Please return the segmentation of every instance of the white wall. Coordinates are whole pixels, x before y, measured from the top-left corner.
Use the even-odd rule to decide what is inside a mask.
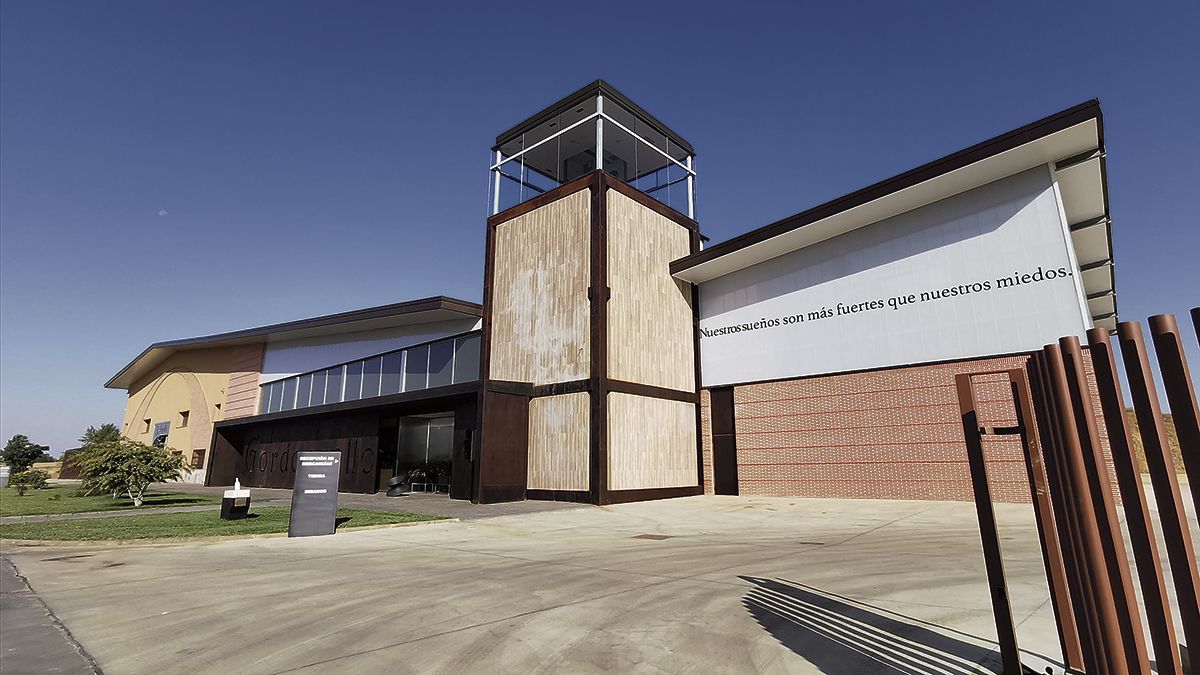
[[[259,384],[292,376],[324,367],[406,347],[479,328],[481,321],[475,317],[458,320],[421,324],[385,329],[269,343],[266,348]]]
[[[702,383],[709,386],[1035,350],[1065,335],[1082,335],[1090,327],[1068,245],[1058,197],[1048,167],[1039,167],[700,284]],[[999,279],[1037,272],[1039,265],[1043,271],[1065,269],[1065,276],[1003,287]],[[979,283],[968,292],[943,299],[922,299],[921,293]],[[896,298],[916,296],[914,303],[900,305]]]

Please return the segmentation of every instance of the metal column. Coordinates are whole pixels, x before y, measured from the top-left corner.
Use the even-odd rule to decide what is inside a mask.
[[[1094,370],[1113,463],[1122,499],[1122,503],[1154,650],[1157,672],[1161,674],[1183,674],[1166,585],[1164,581],[1152,519],[1144,496],[1140,473],[1132,448],[1125,406],[1107,329],[1095,328],[1087,332],[1090,356]]]
[[[1149,324],[1164,388],[1170,405],[1194,504],[1200,509],[1200,414],[1177,324],[1173,314],[1150,316]]]
[[[1079,431],[1072,409],[1072,400],[1067,375],[1059,345],[1046,345],[1044,353],[1047,364],[1051,390],[1057,403],[1058,426],[1061,430],[1063,443],[1064,474],[1070,485],[1083,558],[1093,592],[1089,594],[1095,604],[1094,612],[1099,628],[1098,640],[1102,660],[1089,665],[1089,669],[1097,668],[1102,662],[1112,675],[1127,675],[1141,671],[1135,659],[1132,669],[1116,606],[1113,580],[1111,579],[1095,511],[1083,497],[1091,492]]]
[[[979,422],[972,374],[958,374],[955,379],[969,464],[993,611],[1002,661],[1003,675],[1022,675],[1022,670],[1003,564],[1002,552],[993,507],[982,444],[982,432]]]

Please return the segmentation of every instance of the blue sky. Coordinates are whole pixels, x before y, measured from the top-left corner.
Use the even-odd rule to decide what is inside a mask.
[[[688,139],[697,149],[699,220],[713,241],[721,241],[1095,96],[1104,108],[1120,314],[1126,321],[1168,311],[1181,315],[1200,302],[1200,234],[1192,201],[1199,184],[1200,4],[1159,6],[1050,3],[668,3],[535,5],[379,2],[86,2],[6,0],[0,6],[0,438],[23,432],[60,453],[90,424],[120,420],[125,395],[101,385],[151,341],[206,334],[437,294],[480,300],[488,151],[497,133],[589,80],[604,77]],[[1194,339],[1188,356],[1200,363]]]

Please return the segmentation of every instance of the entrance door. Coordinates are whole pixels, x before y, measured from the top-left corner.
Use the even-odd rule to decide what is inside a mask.
[[[381,418],[378,445],[378,475],[377,490],[384,491],[389,489],[389,482],[395,474],[399,437],[399,420],[395,417]]]
[[[454,422],[451,487],[450,498],[468,500],[472,499],[474,482],[474,466],[478,453],[476,428],[477,401],[473,398],[456,406]]]
[[[472,493],[474,446],[475,441],[473,429],[460,428],[456,427],[454,430],[453,441],[452,474],[450,489],[451,498],[470,500]]]
[[[710,389],[710,405],[713,454],[713,486],[715,494],[730,495],[739,495],[733,392],[733,387]]]

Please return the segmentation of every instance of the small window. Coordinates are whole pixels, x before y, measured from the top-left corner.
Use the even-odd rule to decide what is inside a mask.
[[[178,428],[184,428],[188,426],[190,411],[187,410],[179,412],[179,421]]]
[[[148,418],[143,420],[143,424],[142,433],[149,433],[151,429],[151,419]]]
[[[165,447],[170,429],[170,421],[164,421],[155,424],[152,439],[152,444],[156,447]]]
[[[206,452],[206,449],[197,449],[193,451],[192,456],[191,467],[194,469],[203,469]]]

